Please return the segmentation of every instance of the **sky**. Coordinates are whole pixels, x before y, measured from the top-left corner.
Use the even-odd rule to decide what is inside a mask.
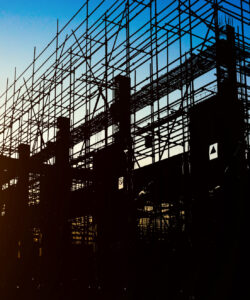
[[[31,0],[12,0],[8,1],[4,0],[0,0],[0,92],[4,90],[6,83],[6,78],[9,77],[12,81],[14,74],[14,68],[17,67],[17,73],[21,73],[32,60],[35,45],[37,48],[37,53],[42,50],[55,35],[56,29],[57,19],[59,19],[59,26],[62,27],[77,11],[84,3],[84,0],[41,0],[37,1]],[[83,13],[82,11],[82,17],[84,17]],[[236,0],[230,2],[232,3]]]
[[[62,28],[79,9],[84,4],[85,0],[42,0],[38,1],[32,0],[0,0],[0,95],[5,89],[7,76],[12,84],[13,81],[15,65],[17,68],[17,77],[31,63],[33,58],[34,46],[37,46],[37,53],[38,55],[54,37],[56,33],[57,19],[59,19],[59,29]],[[85,9],[79,13],[76,21],[83,20],[85,16]],[[172,62],[175,58],[171,56],[179,56],[178,48],[177,51],[171,51],[170,56]],[[92,0],[93,5],[95,6],[102,0]],[[161,3],[166,4],[165,0],[158,0],[159,8]],[[181,51],[188,51],[184,46]],[[142,76],[144,77],[145,72],[142,68]],[[204,37],[206,31],[200,33]],[[204,84],[203,81],[199,81],[199,85]],[[165,63],[165,50],[163,59]],[[71,28],[76,28],[73,23]],[[141,115],[146,114],[144,110]],[[137,72],[137,79],[140,75]],[[112,0],[107,0],[108,4]],[[149,73],[149,68],[145,71]],[[234,0],[230,1],[234,4]]]
[[[37,53],[41,51],[56,34],[57,20],[59,18],[59,27],[62,27],[77,11],[83,4],[84,0],[41,0],[37,1],[31,0],[12,0],[8,1],[4,0],[0,0],[0,91],[2,92],[6,85],[6,80],[8,76],[12,82],[14,75],[14,68],[17,67],[17,73],[21,73],[32,60],[35,45],[37,49]]]
[[[37,1],[31,0],[12,0],[8,1],[4,0],[0,0],[0,95],[5,89],[7,76],[12,83],[14,76],[14,68],[17,67],[17,76],[32,62],[35,45],[37,55],[52,39],[56,35],[57,19],[59,19],[59,27],[61,27],[77,12],[80,7],[84,4],[85,0],[41,0]],[[79,15],[84,19],[84,9]],[[232,0],[231,3],[232,3],[236,0]]]

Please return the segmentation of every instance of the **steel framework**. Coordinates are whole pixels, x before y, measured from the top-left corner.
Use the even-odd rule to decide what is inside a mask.
[[[195,109],[215,98],[230,98],[235,91],[244,123],[241,127],[243,138],[238,138],[244,149],[240,164],[249,171],[250,122],[249,105],[250,44],[249,39],[249,2],[245,0],[230,1],[224,0],[194,0],[182,1],[144,0],[93,1],[86,0],[76,14],[60,29],[58,21],[56,36],[38,55],[35,47],[33,61],[20,76],[15,71],[13,83],[7,82],[5,91],[0,97],[0,140],[1,220],[3,231],[1,239],[7,240],[6,235],[14,233],[18,261],[22,255],[22,243],[27,243],[24,232],[32,232],[32,246],[41,258],[43,248],[54,249],[48,257],[53,262],[62,245],[70,244],[75,247],[83,245],[90,246],[92,255],[86,254],[92,262],[91,269],[93,274],[85,281],[97,290],[110,285],[105,280],[105,265],[99,257],[107,257],[109,235],[119,235],[112,243],[129,244],[135,241],[150,243],[166,243],[158,249],[174,249],[181,234],[185,233],[189,240],[193,219],[190,212],[192,199],[196,197],[196,188],[189,189],[189,185],[195,177],[189,176],[196,167],[192,162],[192,132]],[[218,109],[229,117],[222,119],[228,124],[238,109],[223,99]],[[112,203],[109,209],[95,202],[103,197],[125,199],[122,204]],[[162,196],[160,192],[164,186],[157,172],[168,179],[168,185],[183,191],[178,194],[171,189]],[[65,257],[62,253],[50,274],[54,279]],[[126,224],[130,238],[122,230],[117,232],[112,228],[121,222],[119,218]],[[117,181],[118,190],[125,190],[123,195],[113,194],[113,175]],[[42,268],[36,261],[36,274],[30,275],[33,279],[41,278]],[[114,220],[112,226],[106,224],[100,210]],[[123,260],[126,246],[122,246],[117,259]],[[121,166],[121,171],[116,171],[114,165],[124,160],[125,167]],[[179,288],[179,292],[192,297],[192,291]],[[210,187],[210,196],[216,198],[215,186]],[[28,220],[22,223],[18,210]],[[173,291],[169,299],[179,299]],[[23,226],[23,231],[17,232],[15,228]],[[25,200],[15,202],[17,196]],[[65,242],[65,231],[70,239]],[[126,286],[124,277],[119,280]],[[120,217],[127,211],[129,216]],[[152,180],[150,173],[156,174]],[[240,173],[243,182],[245,177]]]

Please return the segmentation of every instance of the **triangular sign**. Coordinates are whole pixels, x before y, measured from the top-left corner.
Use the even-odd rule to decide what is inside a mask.
[[[213,146],[211,150],[210,154],[212,154],[216,153],[216,150],[214,146]]]
[[[209,147],[209,153],[208,151],[209,155],[209,160],[212,160],[218,158],[218,143],[213,143],[215,144],[211,144]]]

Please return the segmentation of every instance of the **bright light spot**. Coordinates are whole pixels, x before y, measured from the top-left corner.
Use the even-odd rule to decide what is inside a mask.
[[[124,177],[119,177],[118,180],[118,189],[120,190],[124,188]]]

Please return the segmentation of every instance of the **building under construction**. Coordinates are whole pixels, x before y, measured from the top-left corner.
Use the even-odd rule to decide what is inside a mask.
[[[81,299],[140,300],[165,299],[206,300],[247,299],[248,285],[246,263],[249,257],[246,247],[249,230],[249,133],[249,77],[250,71],[249,0],[191,0],[185,1],[145,0],[86,0],[77,13],[61,28],[58,21],[55,38],[38,54],[35,48],[33,61],[21,75],[15,73],[13,81],[7,80],[6,90],[0,98],[0,299]]]

